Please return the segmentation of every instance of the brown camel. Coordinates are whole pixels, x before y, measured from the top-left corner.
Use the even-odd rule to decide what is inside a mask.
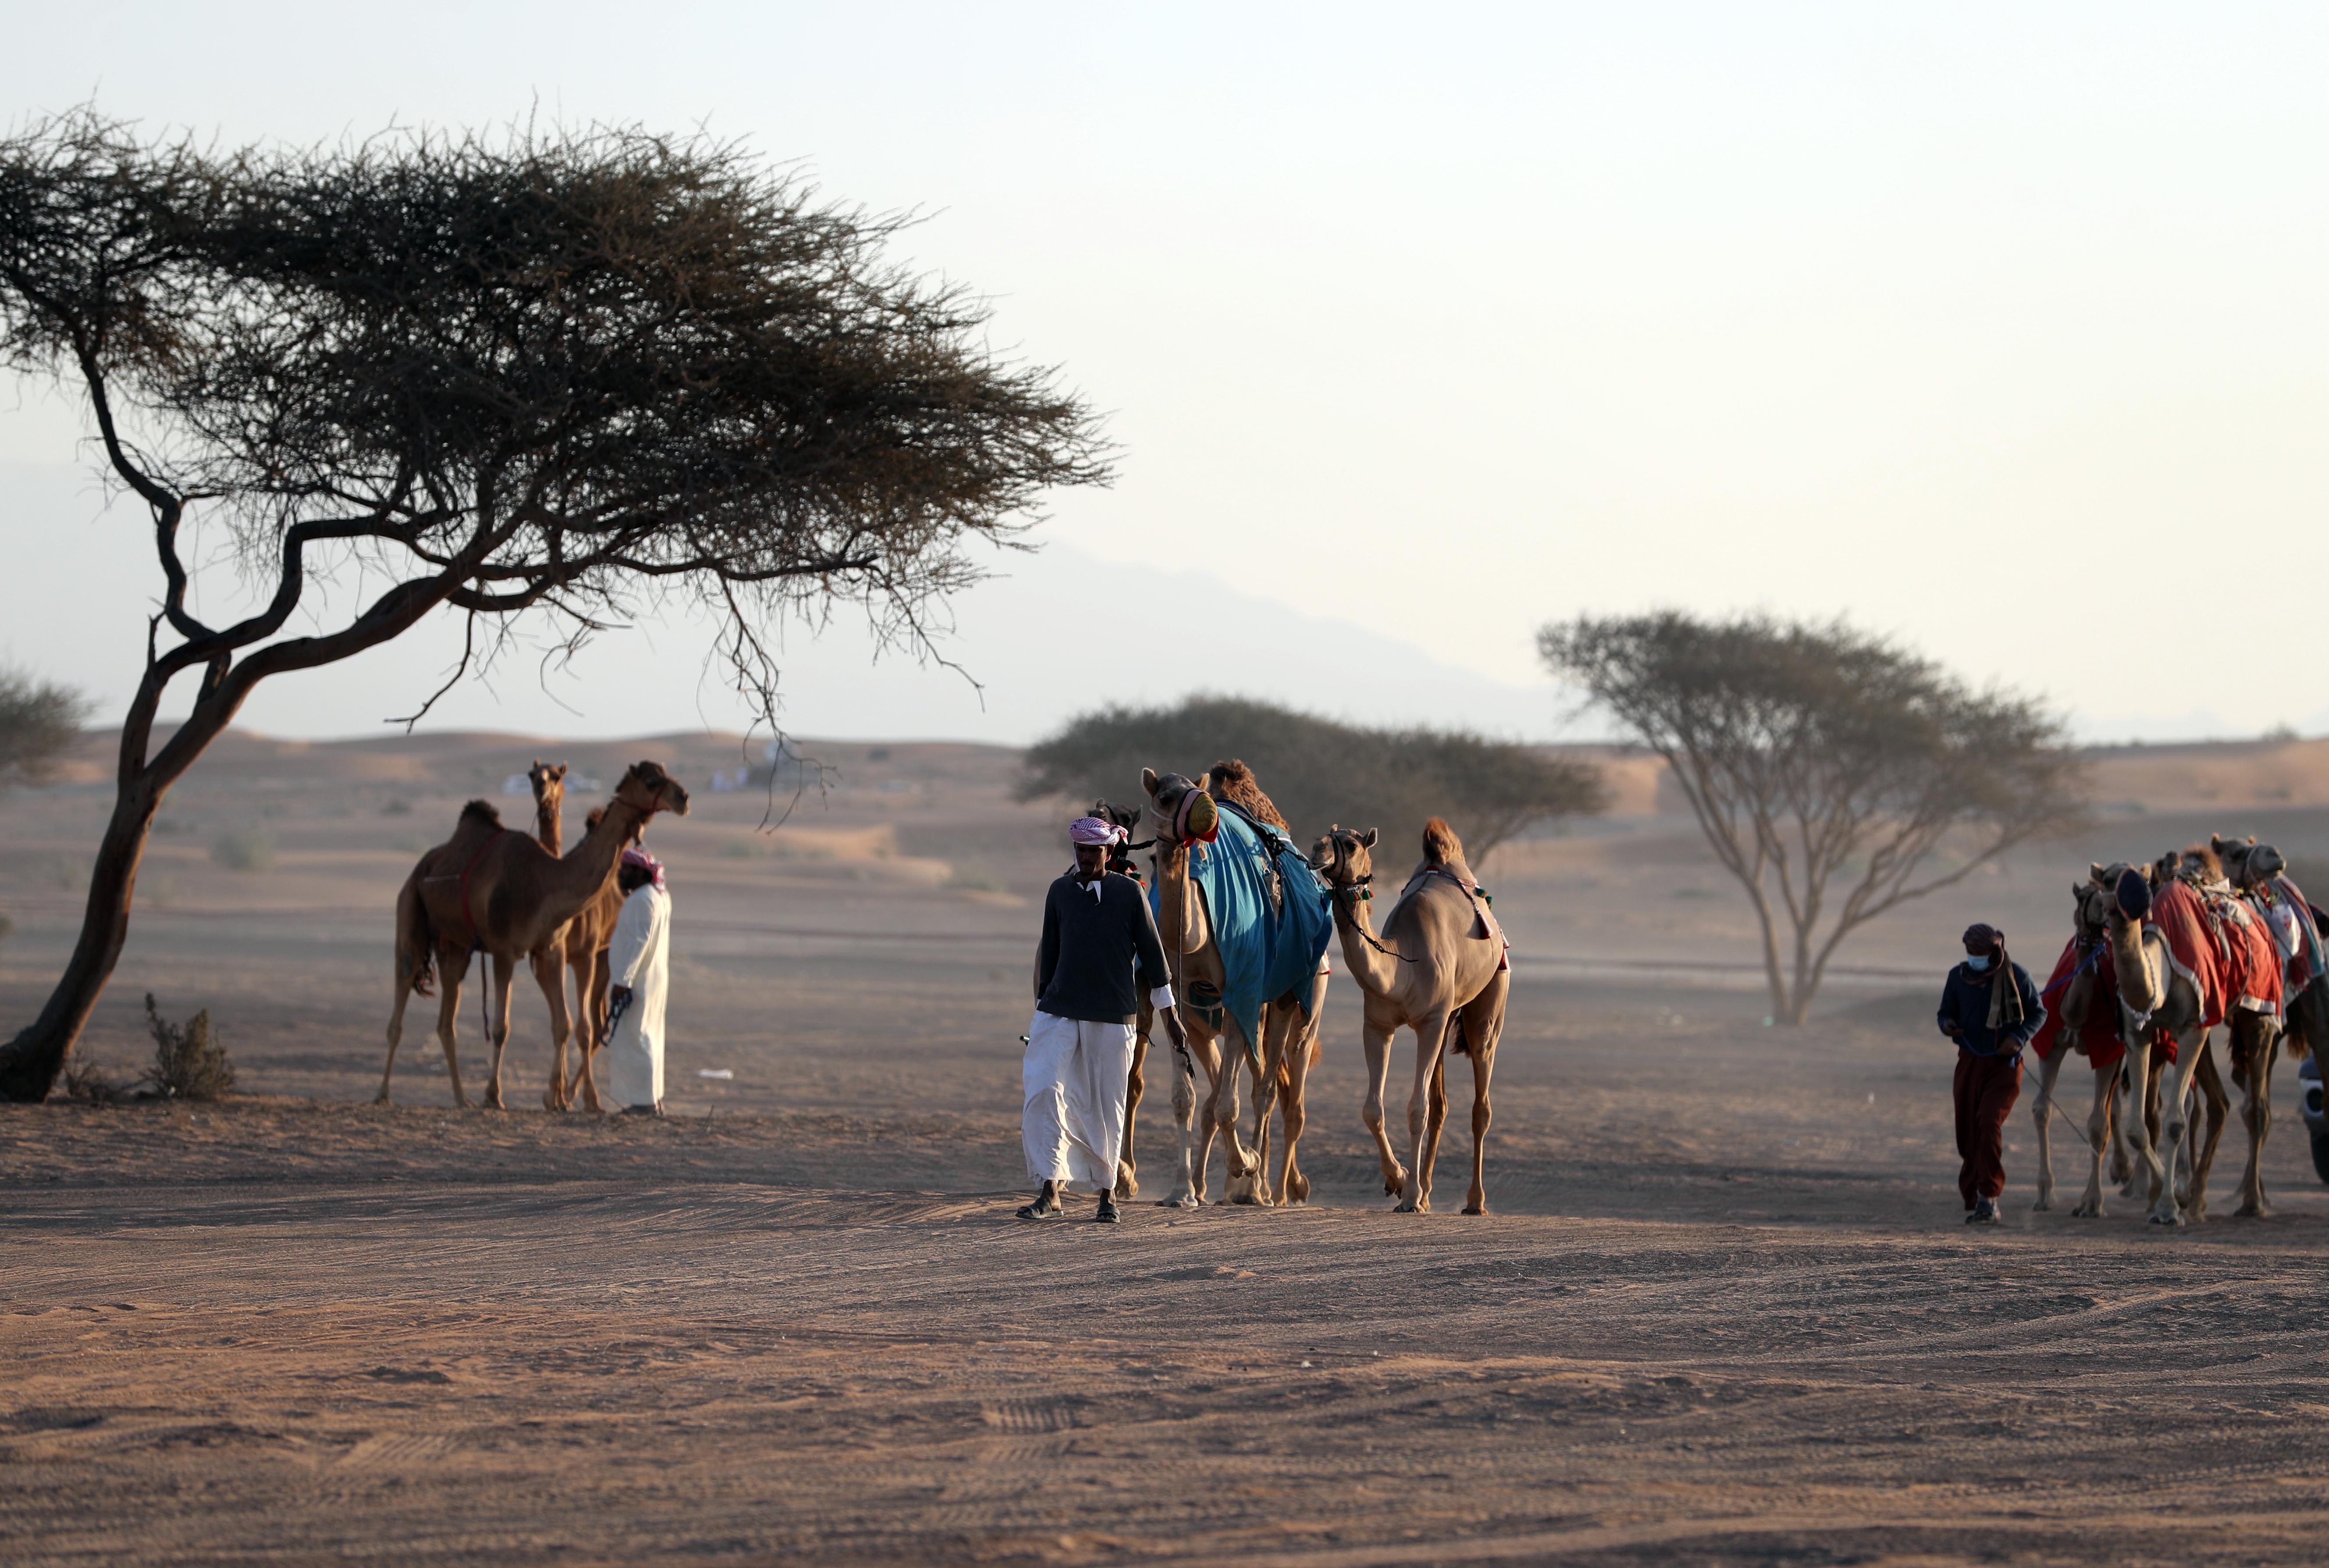
[[[2052,1005],[2060,1021],[2057,1048],[2039,1064],[2039,1089],[2032,1110],[2036,1125],[2039,1173],[2036,1212],[2051,1211],[2055,1187],[2050,1141],[2057,1079],[2070,1055],[2089,1056],[2084,1029],[2098,1009],[2107,1009],[2117,1036],[2121,1018],[2117,997],[2101,986],[2099,954],[2108,949],[2107,916],[2112,893],[2090,882],[2074,884],[2074,949],[2079,964]],[[2084,1194],[2071,1214],[2080,1217],[2098,1217],[2104,1214],[2102,1171],[2105,1148],[2112,1152],[2114,1182],[2128,1182],[2133,1169],[2117,1110],[2123,1055],[2093,1066],[2093,1098],[2085,1130],[2091,1167]]]
[[[1485,1142],[1491,1118],[1489,1087],[1510,987],[1502,933],[1465,861],[1460,842],[1444,820],[1433,817],[1423,830],[1423,855],[1377,937],[1368,919],[1376,832],[1333,827],[1313,857],[1328,887],[1346,961],[1364,993],[1364,1044],[1371,1082],[1363,1117],[1376,1141],[1387,1192],[1399,1194],[1398,1212],[1428,1211],[1439,1133],[1446,1117],[1445,1057],[1448,1050],[1472,1058],[1474,1083],[1472,1175],[1466,1214],[1485,1214]],[[1408,1110],[1411,1162],[1402,1167],[1383,1129],[1383,1101],[1391,1038],[1401,1025],[1413,1029],[1417,1043],[1416,1078]]]
[[[428,995],[432,969],[443,970],[438,1031],[457,1104],[467,1104],[457,1072],[455,1025],[462,983],[473,952],[490,955],[487,1032],[495,1053],[483,1103],[502,1109],[500,1075],[508,1034],[512,980],[520,959],[546,947],[553,934],[583,910],[613,875],[622,848],[656,811],[687,812],[688,793],[656,763],[643,760],[627,770],[598,826],[565,856],[553,856],[533,837],[504,828],[491,805],[476,800],[465,808],[454,839],[422,859],[399,895],[395,966],[396,989],[380,1100],[386,1104],[407,1002],[412,994]],[[561,1037],[568,1029],[562,985],[550,994],[554,1029]]]
[[[579,1089],[585,1110],[596,1112],[602,1109],[592,1068],[594,1049],[604,1041],[609,978],[607,955],[624,900],[618,881],[611,877],[582,912],[554,933],[546,948],[528,956],[537,982],[547,997],[554,991],[564,999],[567,973],[571,971],[574,993],[569,1012],[577,1054],[572,1080],[566,1075],[567,1039],[563,1034],[554,1037],[555,1068],[542,1095],[546,1110],[570,1110]],[[565,764],[548,765],[536,759],[528,774],[536,802],[536,839],[552,856],[561,853]],[[586,831],[598,827],[604,808],[595,807],[586,818]]]
[[[1190,873],[1190,847],[1176,836],[1174,818],[1193,795],[1206,797],[1206,780],[1143,770],[1147,826],[1155,841],[1152,863],[1161,936],[1189,1040],[1189,1060],[1174,1078],[1174,1113],[1182,1134],[1176,1189],[1161,1204],[1193,1208],[1202,1203],[1212,1141],[1221,1134],[1227,1165],[1226,1201],[1235,1204],[1268,1204],[1273,1197],[1263,1170],[1268,1123],[1257,1123],[1255,1148],[1249,1150],[1240,1135],[1239,1076],[1241,1068],[1253,1073],[1258,1107],[1264,1103],[1260,1085],[1287,1056],[1287,1044],[1303,1017],[1292,997],[1273,1000],[1261,1010],[1259,1043],[1249,1043],[1233,1014],[1218,1003],[1228,980],[1222,954],[1213,937],[1204,902]],[[1290,1202],[1306,1199],[1309,1185],[1297,1170],[1288,1169],[1285,1195]],[[1201,1100],[1193,1079],[1202,1065],[1209,1082]]]
[[[2271,1126],[2270,1076],[2284,1038],[2293,1059],[2298,1059],[2329,1038],[2329,978],[2309,978],[2305,983],[2284,993],[2283,1011],[2277,1019],[2240,1008],[2231,1015],[2229,1043],[2232,1083],[2241,1093],[2241,1119],[2249,1137],[2237,1217],[2268,1217],[2261,1156]],[[2286,864],[2273,847],[2216,834],[2207,846],[2191,845],[2181,857],[2190,874],[2208,878],[2209,890],[2238,900],[2239,906],[2264,932],[2287,978],[2296,953],[2305,951],[2297,921],[2309,928],[2313,919],[2309,907],[2292,907],[2275,879]],[[2276,916],[2288,923],[2277,930]]]

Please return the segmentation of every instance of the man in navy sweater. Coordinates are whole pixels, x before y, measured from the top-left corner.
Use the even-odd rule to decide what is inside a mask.
[[[1174,1048],[1184,1047],[1185,1032],[1175,1013],[1164,955],[1146,898],[1135,878],[1106,872],[1108,850],[1126,836],[1122,827],[1089,816],[1070,825],[1077,867],[1053,883],[1047,894],[1035,977],[1036,1003],[1023,1064],[1023,1143],[1031,1176],[1042,1184],[1036,1200],[1016,1212],[1023,1221],[1046,1221],[1061,1215],[1061,1198],[1070,1181],[1085,1181],[1099,1191],[1097,1222],[1118,1223],[1113,1195],[1123,1138],[1127,1083],[1143,987]]]
[[[1938,1025],[1959,1048],[1953,1088],[1957,1143],[1962,1160],[1959,1185],[1969,1223],[1997,1223],[1997,1202],[2004,1185],[2004,1126],[2018,1098],[2021,1081],[2020,1053],[2046,1018],[2042,1001],[2028,972],[2007,957],[2002,930],[1976,922],[1963,934],[1966,959],[1950,970],[1937,1016]]]

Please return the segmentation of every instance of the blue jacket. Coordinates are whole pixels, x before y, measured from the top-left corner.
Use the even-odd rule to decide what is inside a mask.
[[[2020,1024],[2008,1030],[1992,1031],[1987,1023],[1993,981],[1978,983],[1962,962],[1949,972],[1936,1019],[1944,1029],[1954,1021],[1963,1029],[1956,1038],[1961,1049],[1979,1057],[2019,1053],[2048,1016],[2036,987],[2026,969],[2017,963],[2010,963],[2007,971],[2020,997],[2024,1015]]]

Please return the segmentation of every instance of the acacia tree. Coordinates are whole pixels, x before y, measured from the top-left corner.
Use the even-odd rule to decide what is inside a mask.
[[[1538,635],[1541,656],[1554,675],[1570,679],[1665,760],[1721,864],[1745,888],[1759,920],[1774,1018],[1801,1025],[1834,952],[1851,932],[1885,911],[1956,883],[2032,836],[2070,827],[2083,811],[2085,783],[2060,723],[2032,700],[2005,692],[1973,690],[1930,662],[1842,623],[1783,623],[1758,615],[1717,623],[1669,612],[1547,625]]]
[[[57,764],[77,738],[90,707],[86,697],[68,686],[37,680],[24,672],[0,669],[0,792],[15,784],[38,784],[53,777]]]
[[[1550,817],[1595,814],[1606,808],[1607,793],[1597,769],[1463,731],[1379,729],[1344,724],[1251,699],[1196,694],[1171,707],[1106,709],[1078,716],[1030,749],[1018,789],[1022,798],[1124,796],[1146,765],[1201,770],[1218,759],[1242,758],[1298,835],[1315,835],[1334,821],[1379,828],[1400,837],[1419,833],[1429,816],[1445,816],[1457,829],[1476,865],[1496,845],[1532,823]]]
[[[162,799],[264,679],[325,666],[393,639],[438,612],[466,618],[462,675],[523,632],[569,647],[655,603],[689,602],[718,617],[725,669],[772,724],[778,672],[768,649],[777,621],[856,604],[884,639],[926,649],[925,616],[981,571],[967,545],[1010,543],[1047,486],[1105,482],[1108,458],[1093,415],[1046,370],[997,359],[978,335],[985,308],[960,289],[911,277],[884,258],[900,222],[833,205],[734,146],[621,128],[465,137],[400,132],[347,146],[212,153],[187,141],[156,145],[86,109],[0,140],[0,354],[10,366],[78,385],[110,476],[145,505],[159,579],[144,674],[122,723],[115,808],[99,849],[80,943],[40,1016],[0,1049],[0,1097],[44,1096],[122,951],[140,855]],[[197,563],[210,559],[246,590],[248,612],[206,618]],[[156,721],[166,690],[189,676],[189,716],[157,744]]]

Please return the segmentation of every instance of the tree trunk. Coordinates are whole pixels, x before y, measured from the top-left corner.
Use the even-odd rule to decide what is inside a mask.
[[[171,762],[139,766],[131,761],[133,745],[141,760],[150,729],[150,708],[143,723],[135,710],[123,737],[124,754],[115,810],[107,827],[92,870],[82,930],[70,961],[38,1018],[0,1048],[0,1101],[37,1102],[46,1098],[112,975],[127,941],[136,878],[151,829],[166,790],[225,725],[226,717],[203,713],[200,705],[166,748]]]

